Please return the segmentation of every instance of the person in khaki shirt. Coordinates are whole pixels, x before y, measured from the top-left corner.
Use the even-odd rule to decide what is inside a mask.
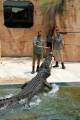
[[[58,31],[60,30],[56,29],[54,37],[53,48],[53,55],[56,62],[56,64],[52,67],[56,68],[54,67],[59,67],[59,63],[58,65],[59,59],[61,61],[62,69],[65,69],[64,60],[63,49],[64,51],[64,43],[63,34]]]
[[[37,59],[37,65],[36,72],[38,72],[40,64],[41,56],[42,58],[43,46],[43,42],[42,35],[40,34],[42,34],[40,30],[39,32],[38,32],[36,37],[34,37],[33,42],[33,57],[32,70],[31,74],[32,72],[32,74],[35,73],[35,63]]]

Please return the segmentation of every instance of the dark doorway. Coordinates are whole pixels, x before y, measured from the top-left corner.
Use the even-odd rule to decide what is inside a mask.
[[[34,11],[34,7],[32,3],[33,2],[27,1],[20,1],[6,0],[6,2],[5,0],[3,4],[4,10],[4,23],[7,27],[22,28],[26,28],[34,26],[33,25],[33,21]]]

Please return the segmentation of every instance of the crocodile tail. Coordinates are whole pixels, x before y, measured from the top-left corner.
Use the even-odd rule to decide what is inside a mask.
[[[18,100],[17,98],[19,97],[15,96],[11,96],[13,97],[2,99],[0,101],[0,108],[7,106],[9,106],[14,104],[19,101]]]

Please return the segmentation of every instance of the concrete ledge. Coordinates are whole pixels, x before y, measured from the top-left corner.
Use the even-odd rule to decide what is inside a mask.
[[[17,58],[12,58],[6,57],[8,58],[1,58],[0,67],[0,85],[17,84],[22,84],[29,81],[30,80],[37,74],[35,73],[36,74],[31,74],[32,64],[32,58],[27,57]],[[48,82],[53,83],[60,83],[75,82],[80,82],[80,63],[78,62],[73,63],[71,62],[66,62],[65,64],[66,68],[65,70],[61,69],[61,63],[59,67],[60,68],[52,68],[51,72],[51,76],[47,79]]]

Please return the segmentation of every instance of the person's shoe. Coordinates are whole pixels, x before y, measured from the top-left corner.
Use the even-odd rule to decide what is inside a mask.
[[[31,74],[34,74],[35,72],[36,71],[32,70]]]
[[[53,68],[58,67],[59,67],[57,60],[56,63],[53,67]]]
[[[39,71],[39,65],[37,65],[36,73],[37,72]]]
[[[35,72],[34,67],[33,65],[31,74],[34,74]]]
[[[67,68],[65,67],[63,62],[60,64],[62,65],[62,69],[63,69]]]

